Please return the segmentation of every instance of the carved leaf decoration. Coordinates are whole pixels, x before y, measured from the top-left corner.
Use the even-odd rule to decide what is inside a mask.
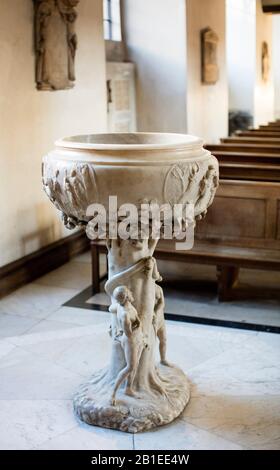
[[[191,179],[198,173],[199,169],[199,167],[197,163],[193,164],[190,168],[190,172],[189,174]]]
[[[174,167],[171,173],[172,175],[173,176],[178,179],[182,180],[183,178],[183,173],[180,167],[176,166],[177,167]]]
[[[206,188],[206,184],[207,180],[205,176],[201,181],[200,186],[200,193],[203,194]]]

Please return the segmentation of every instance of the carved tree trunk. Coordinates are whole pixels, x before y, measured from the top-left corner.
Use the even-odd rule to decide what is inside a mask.
[[[134,300],[134,304],[139,316],[146,345],[142,352],[135,378],[135,384],[136,389],[145,391],[149,389],[156,380],[157,373],[155,367],[155,355],[156,333],[152,325],[155,301],[155,282],[160,277],[157,275],[156,262],[152,257],[156,243],[156,241],[151,240],[149,244],[148,240],[139,241],[136,247],[134,241],[128,240],[113,240],[109,245],[109,279],[105,287],[109,295],[112,295],[114,288],[124,285],[130,289],[133,294]],[[113,349],[118,348],[117,356],[123,359],[119,361],[119,365],[114,363],[114,368],[111,372],[113,379],[119,370],[123,367],[124,357],[122,348],[119,342],[113,341]],[[118,329],[116,314],[112,314],[112,330]]]
[[[111,313],[112,349],[111,363],[108,368],[94,375],[90,382],[81,388],[74,401],[74,406],[78,416],[90,424],[95,424],[107,427],[113,427],[130,432],[137,432],[170,422],[181,413],[189,399],[189,384],[183,372],[173,365],[165,366],[156,364],[156,353],[157,339],[153,321],[155,302],[155,287],[160,278],[153,255],[157,240],[113,240],[108,242],[109,260],[109,278],[105,286],[106,291],[111,297],[112,304],[114,303],[113,292],[116,287],[125,286],[132,292],[134,299],[133,304],[138,314],[146,345],[143,349],[137,368],[133,385],[136,395],[132,397],[125,394],[125,383],[120,387],[116,395],[116,405],[112,407],[111,398],[116,378],[126,364],[125,358],[121,343],[115,336],[115,332],[119,331],[118,319],[115,313]]]

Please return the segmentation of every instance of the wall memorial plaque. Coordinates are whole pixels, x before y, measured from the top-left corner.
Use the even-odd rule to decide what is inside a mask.
[[[77,45],[77,36],[75,32],[75,23],[77,15],[75,8],[80,0],[33,0],[34,6],[34,26],[35,40],[36,68],[35,72],[37,88],[40,90],[59,90],[72,88],[74,86],[75,76],[74,64]]]
[[[214,84],[218,81],[219,77],[219,70],[217,56],[218,42],[219,40],[217,35],[211,28],[206,28],[201,31],[201,75],[202,83],[209,84]]]

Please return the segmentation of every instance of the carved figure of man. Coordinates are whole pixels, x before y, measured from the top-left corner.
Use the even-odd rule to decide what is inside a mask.
[[[158,285],[156,285],[155,296],[155,302],[153,322],[154,329],[157,336],[159,340],[159,347],[161,364],[168,366],[171,364],[166,360],[166,329],[164,317],[164,313],[165,305],[163,292],[162,288]]]
[[[113,297],[116,303],[110,307],[111,313],[116,313],[120,332],[119,339],[125,355],[126,365],[119,373],[116,380],[111,399],[111,404],[115,406],[116,400],[116,393],[121,384],[127,379],[125,394],[132,396],[135,395],[132,387],[142,351],[144,347],[144,338],[138,314],[136,308],[131,304],[134,300],[131,291],[125,286],[118,286],[113,293]]]

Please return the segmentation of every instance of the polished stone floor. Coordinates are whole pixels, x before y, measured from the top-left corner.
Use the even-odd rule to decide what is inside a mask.
[[[276,334],[186,323],[167,321],[169,360],[177,363],[188,375],[192,384],[192,398],[184,413],[173,423],[154,431],[135,435],[80,424],[73,415],[71,398],[80,383],[91,374],[93,370],[105,366],[109,359],[110,341],[108,333],[109,317],[107,313],[61,306],[90,284],[90,257],[86,254],[17,291],[0,301],[0,449],[7,449],[175,449],[280,449],[280,335]],[[237,305],[229,304],[242,317],[247,315],[248,308],[257,318],[272,315],[271,322],[279,322],[280,312],[275,303],[242,303]],[[203,308],[196,297],[189,299],[188,309]]]

